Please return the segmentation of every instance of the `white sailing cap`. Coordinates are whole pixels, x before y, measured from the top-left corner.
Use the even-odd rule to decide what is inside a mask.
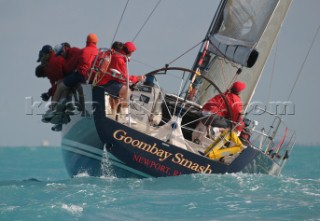
[[[63,51],[64,45],[63,44],[59,44],[54,47],[54,52],[55,50],[56,55],[60,55]]]

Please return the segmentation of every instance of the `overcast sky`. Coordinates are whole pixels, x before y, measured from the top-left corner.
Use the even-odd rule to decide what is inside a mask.
[[[40,101],[40,94],[46,91],[50,87],[48,79],[37,79],[34,74],[38,52],[44,44],[54,45],[67,41],[73,46],[84,47],[87,33],[95,32],[100,39],[98,47],[109,47],[112,40],[122,12],[127,0],[97,0],[93,1],[81,0],[57,0],[53,1],[45,0],[0,0],[0,65],[1,69],[0,94],[0,146],[34,146],[41,145],[46,139],[51,145],[60,146],[60,133],[51,132],[51,125],[42,123],[40,114],[26,115],[26,97],[33,97],[34,101]],[[149,66],[132,61],[130,65],[131,74],[143,74],[155,68],[161,67],[201,41],[206,33],[218,4],[219,0],[163,0],[135,41],[138,49],[133,58]],[[293,0],[292,4],[273,51],[266,65],[263,76],[253,100],[265,102],[269,100],[280,101],[286,101],[320,23],[320,0]],[[286,116],[287,125],[298,133],[298,143],[311,144],[320,144],[318,111],[319,113],[320,74],[318,68],[320,60],[320,35],[316,39],[290,100],[296,106],[294,115]],[[115,40],[124,41],[131,41],[139,30],[158,0],[135,0],[130,2]],[[198,47],[173,65],[182,66],[191,69]]]

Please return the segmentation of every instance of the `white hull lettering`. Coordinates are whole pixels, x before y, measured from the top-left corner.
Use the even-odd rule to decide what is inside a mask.
[[[162,162],[168,159],[168,158],[173,154],[169,152],[157,147],[157,145],[155,142],[153,145],[149,144],[137,139],[135,139],[129,136],[127,136],[127,132],[123,130],[118,130],[114,132],[113,136],[116,140],[124,142],[124,143],[132,146],[133,147],[138,148],[158,157],[160,162]]]
[[[170,158],[172,155],[171,162],[174,162],[173,163],[181,165],[181,166],[200,173],[212,173],[212,169],[210,164],[205,165],[207,166],[201,165],[190,160],[186,159],[182,153],[176,153],[173,157],[173,154],[163,149],[158,147],[156,143],[150,144],[134,138],[130,136],[127,136],[127,132],[123,130],[116,130],[113,134],[114,139],[115,139],[133,147],[136,148],[143,150],[149,153],[158,157],[158,161],[163,162]]]
[[[195,163],[192,161],[185,158],[184,159],[184,155],[180,153],[176,153],[172,159],[172,162],[178,164],[182,166],[190,169],[197,172],[208,173],[208,174],[212,173],[211,165],[207,164],[207,166],[202,166],[197,163]]]

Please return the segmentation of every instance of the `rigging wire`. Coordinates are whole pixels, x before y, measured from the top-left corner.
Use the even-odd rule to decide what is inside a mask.
[[[275,71],[276,57],[277,59],[278,46],[279,42],[277,38],[275,49],[274,59],[273,62],[272,71],[270,79],[269,89],[267,101],[270,101],[271,96],[272,84],[274,76]]]
[[[144,27],[149,20],[152,15],[162,0],[159,0],[149,15],[139,30],[133,39],[132,42],[134,42]]]
[[[121,16],[119,21],[114,35],[112,40],[111,45],[114,41],[116,36],[121,23],[124,16],[124,14],[128,5],[129,1],[130,0],[127,0],[127,2],[124,8]]]
[[[204,40],[200,42],[199,43],[192,47],[182,54],[167,64],[169,65],[173,63],[179,59],[192,50],[202,43]]]
[[[289,100],[298,81],[300,77],[304,66],[307,60],[307,58],[308,58],[314,43],[319,32],[320,26],[320,25],[319,25],[313,39],[307,54],[301,66],[298,74],[296,79],[295,80],[294,84],[290,93],[287,99],[288,100]]]
[[[145,66],[153,69],[157,69],[157,68],[148,64],[132,58],[130,60]]]

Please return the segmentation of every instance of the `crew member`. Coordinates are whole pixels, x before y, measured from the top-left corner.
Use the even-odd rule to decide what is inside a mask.
[[[207,131],[210,133],[207,135],[215,135],[219,134],[226,128],[235,127],[237,134],[240,133],[244,125],[242,119],[241,115],[243,110],[242,103],[241,99],[239,95],[246,87],[246,83],[239,81],[234,82],[230,89],[229,89],[223,94],[219,94],[213,97],[203,105],[202,109],[202,113],[204,118],[197,126],[192,134],[192,140],[197,143],[201,143],[201,141],[205,136]],[[228,110],[227,105],[223,98],[224,95],[229,106],[231,113],[231,117]]]
[[[228,103],[231,110],[232,118],[231,118],[228,110],[227,105],[223,98],[221,94],[216,95],[204,104],[202,108],[204,115],[207,115],[211,117],[205,118],[204,124],[222,128],[226,128],[230,126],[232,122],[236,124],[242,124],[242,119],[241,115],[243,110],[243,107],[241,99],[239,95],[241,91],[243,91],[246,87],[246,83],[239,81],[234,82],[230,89],[225,92],[224,95]],[[241,125],[236,128],[241,132]],[[231,123],[228,119],[232,119]]]
[[[95,58],[98,53],[98,49],[96,45],[98,42],[98,37],[92,33],[87,36],[86,47],[82,49],[76,63],[76,69],[69,75],[64,78],[62,82],[58,84],[57,89],[52,99],[52,103],[50,109],[43,117],[45,120],[49,120],[55,115],[54,111],[57,103],[59,100],[62,104],[69,93],[70,89],[77,86],[80,98],[83,100],[81,87],[78,87],[81,83],[85,83],[85,82],[88,77],[88,73]]]
[[[101,81],[97,84],[104,87],[106,92],[108,92],[113,98],[115,102],[111,103],[113,113],[116,113],[116,110],[121,100],[121,114],[128,115],[128,103],[126,102],[128,98],[127,77],[128,73],[127,72],[127,61],[130,61],[130,57],[131,57],[134,51],[136,51],[136,46],[131,42],[127,42],[123,44],[122,50],[121,48],[118,53],[114,53],[111,60],[108,71],[111,74],[107,74],[100,80]],[[143,81],[145,78],[145,76],[138,76],[130,75],[128,80],[134,83],[139,81]]]

